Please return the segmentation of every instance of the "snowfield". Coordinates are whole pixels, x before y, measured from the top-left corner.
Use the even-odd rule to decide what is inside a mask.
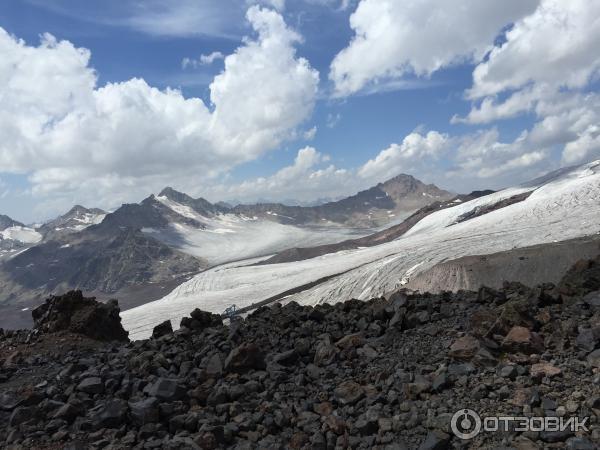
[[[212,266],[228,262],[272,254],[293,247],[301,246],[307,247],[337,242],[370,234],[373,230],[327,226],[300,227],[232,214],[219,214],[209,217],[200,214],[189,207],[178,203],[165,197],[159,195],[156,199],[180,215],[204,224],[207,228],[203,229],[180,223],[171,223],[168,230],[145,228],[141,230],[166,244],[193,256],[204,259]]]
[[[250,266],[254,260],[220,266],[199,274],[161,299],[121,313],[123,325],[130,333],[130,339],[148,338],[154,326],[168,318],[178,327],[180,319],[196,308],[221,314],[231,304],[243,307],[328,276],[334,276],[312,288],[287,296],[285,300],[312,305],[324,302],[333,303],[351,298],[366,299],[383,294],[400,286],[403,280],[428,269],[440,262],[468,255],[488,254],[506,250],[600,233],[600,160],[582,166],[560,170],[542,178],[434,213],[424,218],[407,233],[397,240],[374,247],[339,252],[304,261],[261,266]],[[492,205],[503,199],[528,191],[534,191],[526,200],[460,223],[456,223],[460,216],[481,205]]]
[[[25,244],[34,244],[40,242],[42,238],[42,235],[33,229],[27,227],[17,226],[12,226],[0,232],[0,240],[2,239],[18,241]]]

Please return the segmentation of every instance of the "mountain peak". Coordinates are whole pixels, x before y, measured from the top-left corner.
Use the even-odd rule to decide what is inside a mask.
[[[158,195],[158,196],[163,197],[169,197],[173,195],[186,195],[182,193],[169,186],[166,186]]]
[[[178,191],[171,187],[167,186],[158,194],[158,197],[165,197],[169,199],[178,203],[187,204],[194,201],[192,197],[182,192]]]
[[[80,213],[85,213],[89,212],[89,210],[83,206],[78,204],[74,206],[64,215],[67,216]]]
[[[23,224],[14,220],[8,216],[0,214],[0,231],[1,231],[14,226],[24,226]]]
[[[418,180],[412,175],[404,173],[401,173],[380,184],[386,184],[400,181],[413,180]]]

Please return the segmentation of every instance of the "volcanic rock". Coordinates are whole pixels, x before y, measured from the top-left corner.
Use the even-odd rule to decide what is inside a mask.
[[[229,372],[244,372],[253,369],[263,369],[266,367],[264,355],[256,344],[252,343],[244,344],[233,349],[225,360],[225,370]]]
[[[157,339],[163,336],[174,333],[173,332],[173,330],[172,325],[170,320],[167,320],[153,328],[152,337],[156,339]]]
[[[455,341],[450,348],[449,355],[454,358],[459,359],[468,360],[474,357],[480,348],[480,342],[475,337],[467,335]]]
[[[45,303],[32,311],[34,322],[34,329],[46,333],[54,333],[60,331],[67,331],[84,335],[97,340],[106,341],[128,341],[128,333],[123,329],[119,315],[120,311],[117,300],[111,300],[106,303],[97,302],[94,298],[84,298],[81,291],[72,291],[60,296],[53,296],[47,299]]]
[[[544,345],[543,341],[537,333],[532,332],[527,328],[520,326],[514,326],[509,332],[502,342],[502,347],[508,351],[515,352],[521,352],[529,354],[532,353],[541,353],[544,349]]]

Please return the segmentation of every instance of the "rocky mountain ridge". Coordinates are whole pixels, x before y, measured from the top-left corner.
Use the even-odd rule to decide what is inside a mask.
[[[107,213],[99,208],[87,208],[80,205],[76,205],[66,213],[53,220],[46,222],[35,230],[43,235],[45,240],[49,240],[66,234],[79,232],[90,226],[98,224],[103,220]]]
[[[25,225],[17,221],[16,221],[5,215],[0,214],[0,231],[2,231],[10,227],[17,226],[19,226],[24,227]]]
[[[231,211],[251,216],[265,217],[269,219],[302,224],[328,222],[350,224],[354,226],[378,226],[391,222],[395,217],[405,215],[435,201],[446,201],[453,197],[451,193],[440,189],[432,184],[427,185],[410,175],[401,174],[391,179],[344,199],[312,207],[288,206],[277,203],[271,203],[251,205],[236,205]]]

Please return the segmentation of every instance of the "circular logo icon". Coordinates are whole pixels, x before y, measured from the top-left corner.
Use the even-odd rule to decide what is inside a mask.
[[[451,419],[451,429],[458,438],[465,440],[472,439],[480,433],[482,424],[480,416],[475,411],[468,409],[463,409],[456,412]]]

